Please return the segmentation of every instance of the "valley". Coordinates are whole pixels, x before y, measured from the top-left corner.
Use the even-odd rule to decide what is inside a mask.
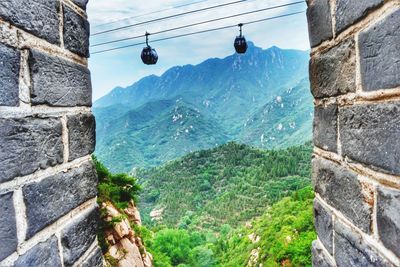
[[[244,266],[311,266],[310,244],[316,237],[313,224],[313,202],[314,194],[310,185],[312,143],[279,150],[262,150],[231,142],[212,149],[194,152],[158,167],[136,171],[137,179],[124,174],[113,175],[100,163],[96,160],[100,181],[100,203],[111,203],[123,213],[131,206],[130,198],[139,204],[143,225],[139,225],[133,221],[129,222],[139,245],[151,253],[155,266],[191,266],[195,267]],[[112,220],[113,226],[106,222],[105,227],[119,229],[118,225],[131,216],[125,215]],[[107,240],[101,231],[99,238],[105,248],[106,258],[112,258],[107,252]],[[148,257],[145,251],[142,258]]]

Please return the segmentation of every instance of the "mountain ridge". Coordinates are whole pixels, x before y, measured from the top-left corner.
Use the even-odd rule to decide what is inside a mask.
[[[117,87],[107,95],[95,102],[93,110],[97,121],[98,142],[95,153],[113,172],[130,171],[134,168],[155,166],[197,150],[210,148],[231,141],[241,142],[264,148],[279,148],[303,143],[311,138],[312,97],[309,90],[308,71],[308,52],[274,47],[264,50],[250,43],[248,52],[244,55],[235,54],[222,58],[211,58],[197,65],[176,66],[168,70],[160,76],[150,75],[124,89]],[[283,108],[276,105],[276,99],[282,99]],[[264,112],[267,105],[273,112]],[[291,138],[292,134],[298,138]]]

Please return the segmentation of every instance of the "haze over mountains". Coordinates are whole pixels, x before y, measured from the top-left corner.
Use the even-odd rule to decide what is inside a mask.
[[[313,108],[308,79],[308,69],[309,51],[285,50],[275,47],[263,50],[250,43],[248,52],[244,55],[235,54],[222,59],[215,58],[207,60],[197,66],[190,65],[174,67],[165,72],[162,76],[148,76],[126,88],[117,87],[108,94],[94,103],[94,112],[97,122],[97,138],[96,155],[114,172],[130,172],[133,168],[155,166],[197,150],[210,148],[233,140],[262,148],[280,148],[303,143],[311,139],[312,117]]]

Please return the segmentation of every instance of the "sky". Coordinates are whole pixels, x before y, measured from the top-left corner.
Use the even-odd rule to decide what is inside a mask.
[[[89,60],[89,66],[92,75],[93,91],[93,100],[97,100],[108,93],[117,86],[126,87],[146,76],[153,74],[160,75],[172,66],[191,64],[195,65],[209,58],[223,58],[234,53],[233,42],[238,32],[238,28],[232,28],[214,32],[206,33],[159,42],[152,44],[151,40],[241,23],[306,10],[306,3],[302,3],[294,5],[197,26],[157,35],[150,36],[150,45],[155,48],[159,56],[157,65],[146,66],[141,62],[140,55],[143,45],[97,54],[92,54]],[[234,1],[235,0],[154,0],[142,1],[120,0],[91,0],[88,5],[88,14],[91,25],[91,34],[119,27],[151,20],[176,14]],[[252,42],[257,46],[265,49],[275,45],[281,48],[289,49],[309,50],[309,43],[306,16],[303,12],[302,14],[296,15],[244,26],[243,32],[247,40]],[[162,30],[259,9],[295,2],[297,0],[248,0],[241,3],[176,18],[143,25],[94,36],[90,38],[91,45],[133,36],[142,35],[147,31],[151,33]],[[89,48],[91,52],[143,42],[145,38]]]

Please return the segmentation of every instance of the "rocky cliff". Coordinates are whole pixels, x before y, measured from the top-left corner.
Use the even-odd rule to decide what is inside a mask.
[[[153,259],[151,254],[147,252],[145,247],[139,234],[134,231],[134,226],[141,226],[141,221],[140,214],[134,202],[130,200],[128,208],[127,208],[122,211],[117,208],[110,202],[102,203],[102,219],[108,227],[104,228],[105,241],[107,246],[107,250],[105,254],[105,259],[106,263],[105,266],[130,267],[153,267]]]

